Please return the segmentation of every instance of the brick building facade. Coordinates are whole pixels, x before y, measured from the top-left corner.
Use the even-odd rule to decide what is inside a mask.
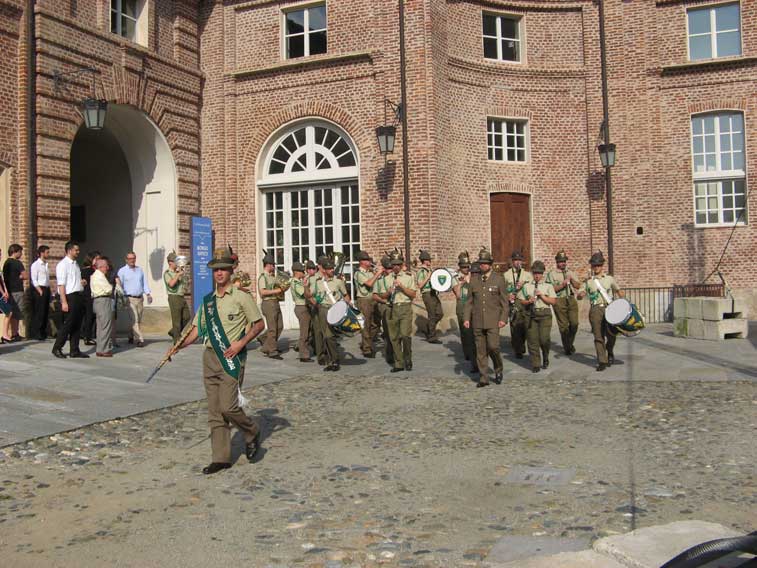
[[[399,129],[394,153],[381,156],[373,131],[385,122],[385,100],[401,102],[398,3],[393,0],[329,0],[318,2],[200,0],[139,0],[131,38],[112,28],[111,11],[135,0],[35,0],[36,236],[59,256],[71,230],[71,153],[82,121],[73,104],[90,89],[89,73],[55,84],[54,74],[92,66],[98,96],[147,116],[168,145],[175,169],[173,209],[155,209],[176,219],[173,246],[187,250],[189,218],[199,213],[213,218],[217,243],[231,243],[254,275],[264,247],[273,249],[282,265],[325,248],[365,248],[375,255],[403,243],[402,147]],[[590,0],[406,0],[407,102],[411,233],[412,249],[428,248],[440,265],[453,265],[459,250],[492,246],[497,260],[506,261],[513,243],[550,262],[556,251],[563,247],[582,270],[594,249],[607,250],[607,222],[603,172],[597,151],[602,115],[598,5]],[[619,151],[612,173],[615,274],[626,286],[667,286],[705,281],[731,238],[720,267],[741,296],[756,296],[747,267],[755,247],[755,227],[748,220],[731,231],[743,204],[754,206],[746,174],[757,165],[746,149],[757,144],[757,4],[750,2],[704,2],[697,0],[605,0],[611,136]],[[1,59],[3,108],[0,112],[0,164],[10,172],[7,193],[10,221],[6,239],[30,245],[25,95],[27,86],[25,8],[30,2],[0,0],[0,53],[18,55]],[[114,142],[127,147],[129,114],[125,110]],[[147,183],[143,196],[157,192]]]

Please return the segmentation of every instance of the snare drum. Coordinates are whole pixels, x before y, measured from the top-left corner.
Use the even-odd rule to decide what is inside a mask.
[[[327,323],[341,332],[351,334],[361,331],[360,315],[344,300],[339,300],[327,311]]]
[[[620,333],[628,337],[636,336],[646,326],[642,316],[634,304],[623,298],[619,298],[610,303],[605,310],[605,319],[608,324],[608,331],[613,335]]]
[[[452,289],[454,282],[452,272],[445,268],[438,268],[432,272],[430,279],[430,284],[433,290],[440,293],[447,292]]]

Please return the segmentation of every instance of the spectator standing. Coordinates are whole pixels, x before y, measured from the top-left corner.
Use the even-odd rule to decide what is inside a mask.
[[[128,342],[132,343],[136,342],[137,347],[144,347],[144,338],[140,327],[143,315],[144,299],[145,295],[149,304],[153,303],[151,293],[145,275],[142,269],[136,265],[136,255],[133,251],[126,254],[126,265],[121,268],[118,272],[118,278],[124,291],[125,296],[128,298],[130,310],[132,327],[130,332]]]
[[[51,295],[48,261],[49,253],[49,247],[45,245],[40,245],[37,250],[38,256],[37,260],[31,265],[30,274],[32,289],[30,294],[32,301],[32,314],[30,331],[27,334],[30,339],[35,339],[43,341],[47,339],[47,331],[49,311]]]
[[[83,300],[82,295],[83,283],[79,266],[76,261],[80,251],[78,243],[70,241],[65,244],[66,256],[56,265],[56,275],[63,319],[63,324],[59,327],[56,340],[52,350],[53,355],[61,359],[67,357],[62,353],[62,348],[68,339],[70,352],[70,358],[90,358],[87,354],[81,352],[79,346],[81,323],[83,315]]]
[[[83,289],[84,317],[83,315],[81,334],[85,345],[91,346],[95,345],[94,336],[95,338],[95,315],[93,307],[93,296],[90,287],[90,281],[92,276],[95,271],[95,263],[101,256],[99,251],[93,251],[88,253],[81,268],[82,278],[85,283]]]
[[[113,297],[113,286],[107,278],[107,274],[109,266],[107,260],[99,257],[95,262],[90,281],[90,287],[93,303],[93,310],[95,314],[97,327],[96,334],[97,342],[96,357],[112,357],[112,337],[113,311],[112,307]]]
[[[5,286],[2,271],[0,271],[0,313],[7,317],[11,311],[11,307],[9,302],[10,296]],[[3,252],[0,250],[0,259]]]
[[[19,328],[19,323],[23,318],[22,309],[24,290],[24,285],[23,281],[27,278],[23,263],[19,260],[21,256],[23,249],[20,244],[11,244],[8,249],[8,257],[3,266],[3,277],[6,290],[9,295],[8,301],[11,307],[11,313],[6,316],[4,334],[2,337],[2,343],[14,342],[22,340],[18,332]]]

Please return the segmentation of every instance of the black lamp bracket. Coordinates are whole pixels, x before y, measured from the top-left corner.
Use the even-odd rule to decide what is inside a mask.
[[[86,74],[91,74],[91,88],[92,98],[95,98],[96,93],[95,86],[96,77],[98,73],[96,69],[91,67],[86,67],[73,71],[63,72],[56,70],[53,73],[54,89],[58,93],[64,84],[74,78]]]
[[[402,120],[402,116],[404,111],[402,102],[396,103],[390,100],[385,98],[384,101],[384,124],[387,124],[388,120],[388,110],[391,109],[394,119],[392,125],[396,127]]]

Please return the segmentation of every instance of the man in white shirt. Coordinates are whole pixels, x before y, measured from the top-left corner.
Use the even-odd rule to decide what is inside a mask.
[[[30,272],[32,287],[31,293],[32,303],[32,320],[29,338],[43,341],[47,339],[47,328],[49,312],[50,296],[50,283],[48,263],[49,251],[49,246],[42,245],[37,248],[38,256],[37,260],[31,265]]]
[[[148,304],[152,304],[152,298],[148,283],[144,273],[142,269],[136,265],[136,255],[133,251],[126,254],[126,265],[121,268],[118,272],[118,278],[124,291],[124,295],[128,297],[132,322],[132,328],[129,335],[129,343],[136,341],[138,347],[144,347],[144,338],[140,326],[142,320],[144,303],[143,296],[147,296]]]
[[[63,324],[58,330],[57,337],[52,350],[53,355],[61,359],[67,357],[62,353],[62,348],[67,340],[69,341],[70,353],[70,358],[89,358],[89,356],[81,352],[79,347],[81,323],[84,311],[84,307],[82,294],[83,286],[80,269],[76,261],[79,254],[79,245],[74,241],[68,241],[65,245],[66,256],[56,265],[56,276],[63,318]]]

